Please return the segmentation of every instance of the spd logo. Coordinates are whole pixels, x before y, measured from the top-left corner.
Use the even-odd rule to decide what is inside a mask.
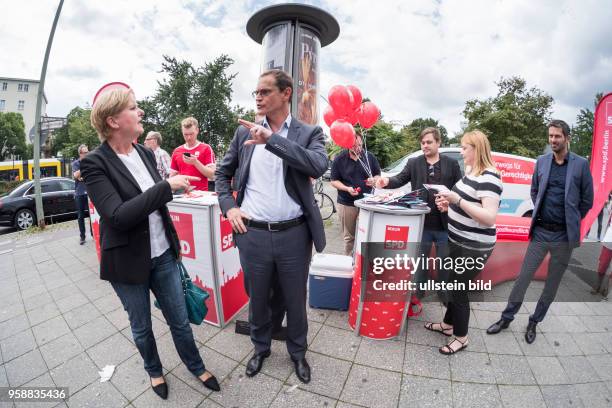
[[[407,248],[408,235],[409,231],[409,226],[397,226],[387,225],[385,231],[384,248],[394,250],[403,250]]]
[[[228,219],[220,215],[220,220],[221,242],[221,248],[222,252],[234,247],[233,237],[233,233],[231,225]]]
[[[170,212],[170,215],[180,240],[181,254],[185,257],[195,259],[196,255],[194,242],[193,225],[192,215],[184,213]]]

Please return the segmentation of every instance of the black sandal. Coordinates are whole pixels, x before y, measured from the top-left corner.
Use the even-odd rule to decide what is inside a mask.
[[[466,342],[462,342],[455,337],[453,340],[446,345],[438,349],[441,354],[447,355],[451,355],[456,353],[464,349],[468,346],[468,342],[467,337],[465,341]],[[457,341],[461,346],[459,348],[455,349],[451,348],[450,346]]]
[[[429,322],[424,325],[424,326],[427,330],[442,334],[448,337],[452,335],[453,328],[451,327],[445,329],[442,327],[442,323],[435,323]],[[438,325],[439,329],[434,328],[434,325]],[[450,333],[447,332],[450,331]]]

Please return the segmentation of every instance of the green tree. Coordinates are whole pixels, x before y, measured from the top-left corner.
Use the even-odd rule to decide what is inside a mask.
[[[70,158],[74,158],[78,157],[78,146],[82,144],[86,144],[90,150],[96,147],[100,144],[97,134],[90,121],[91,109],[76,107],[67,115],[67,125],[53,132],[53,142],[52,153],[56,155],[60,151],[64,157]]]
[[[594,128],[594,112],[587,108],[584,109],[581,109],[576,119],[576,125],[572,127],[571,136],[571,150],[575,153],[584,157],[592,155],[592,143]],[[595,95],[594,102],[594,107],[596,108],[599,102],[603,97],[603,93],[599,93]]]
[[[211,62],[197,68],[189,61],[181,61],[165,55],[162,70],[168,77],[158,84],[158,88],[154,96],[138,102],[145,113],[144,122],[145,131],[155,130],[161,132],[163,139],[163,147],[170,152],[184,142],[181,131],[180,123],[185,117],[192,116],[199,120],[200,139],[211,145],[217,156],[221,156],[225,152],[238,125],[237,118],[248,113],[242,109],[230,106],[232,93],[233,80],[237,74],[227,72],[234,61],[226,55],[222,55]]]
[[[13,155],[22,157],[26,157],[27,153],[27,148],[25,138],[25,126],[22,115],[19,113],[8,112],[6,113],[0,112],[0,160],[4,160],[9,158]]]
[[[528,88],[525,80],[519,77],[503,78],[497,83],[499,93],[494,97],[483,100],[474,99],[467,101],[463,114],[467,121],[466,130],[480,129],[488,136],[493,150],[531,157],[535,157],[542,152],[547,143],[546,132],[546,126],[550,118],[553,98],[538,88]]]
[[[441,146],[447,146],[449,142],[448,134],[447,129],[443,126],[439,124],[439,121],[432,118],[418,118],[414,120],[408,125],[403,127],[401,131],[405,133],[409,137],[413,137],[416,144],[416,149],[420,148],[419,144],[418,137],[422,130],[428,127],[433,127],[437,128],[440,132],[441,136]]]

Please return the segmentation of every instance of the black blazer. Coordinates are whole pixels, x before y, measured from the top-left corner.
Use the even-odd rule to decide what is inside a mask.
[[[395,176],[390,178],[387,188],[391,189],[398,188],[410,182],[412,191],[422,188],[427,182],[428,170],[428,165],[424,155],[409,159],[403,170]],[[441,183],[450,189],[462,178],[461,171],[457,161],[444,155],[440,154]],[[441,219],[444,229],[447,229],[448,218],[448,214],[444,211],[441,215]]]
[[[101,279],[116,282],[130,284],[139,284],[148,283],[151,263],[151,253],[148,216],[156,210],[160,211],[171,250],[179,258],[180,248],[177,234],[165,204],[172,200],[172,192],[169,184],[160,177],[156,169],[156,160],[153,152],[137,143],[133,145],[143,161],[156,184],[143,193],[135,179],[117,155],[105,141],[104,143],[81,160],[81,173],[87,187],[88,194],[100,216],[100,242],[101,252],[100,275]]]
[[[274,133],[270,138],[265,148],[283,160],[284,185],[290,197],[301,206],[317,251],[321,252],[326,244],[324,228],[320,212],[314,197],[313,190],[310,178],[320,178],[327,169],[328,162],[325,146],[325,137],[322,130],[319,126],[311,126],[292,118],[286,139]],[[249,131],[244,126],[239,126],[235,133],[229,148],[226,154],[218,165],[215,176],[216,191],[219,197],[219,203],[224,216],[230,208],[241,206],[247,184],[254,145],[244,145],[245,141],[250,139]],[[236,201],[233,196],[231,185],[232,177],[234,187],[238,192]]]

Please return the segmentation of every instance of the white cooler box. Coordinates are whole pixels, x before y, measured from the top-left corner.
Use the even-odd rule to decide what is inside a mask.
[[[318,308],[340,310],[348,310],[352,284],[353,272],[352,257],[332,254],[316,254],[313,258],[311,263],[309,275],[309,307]]]

